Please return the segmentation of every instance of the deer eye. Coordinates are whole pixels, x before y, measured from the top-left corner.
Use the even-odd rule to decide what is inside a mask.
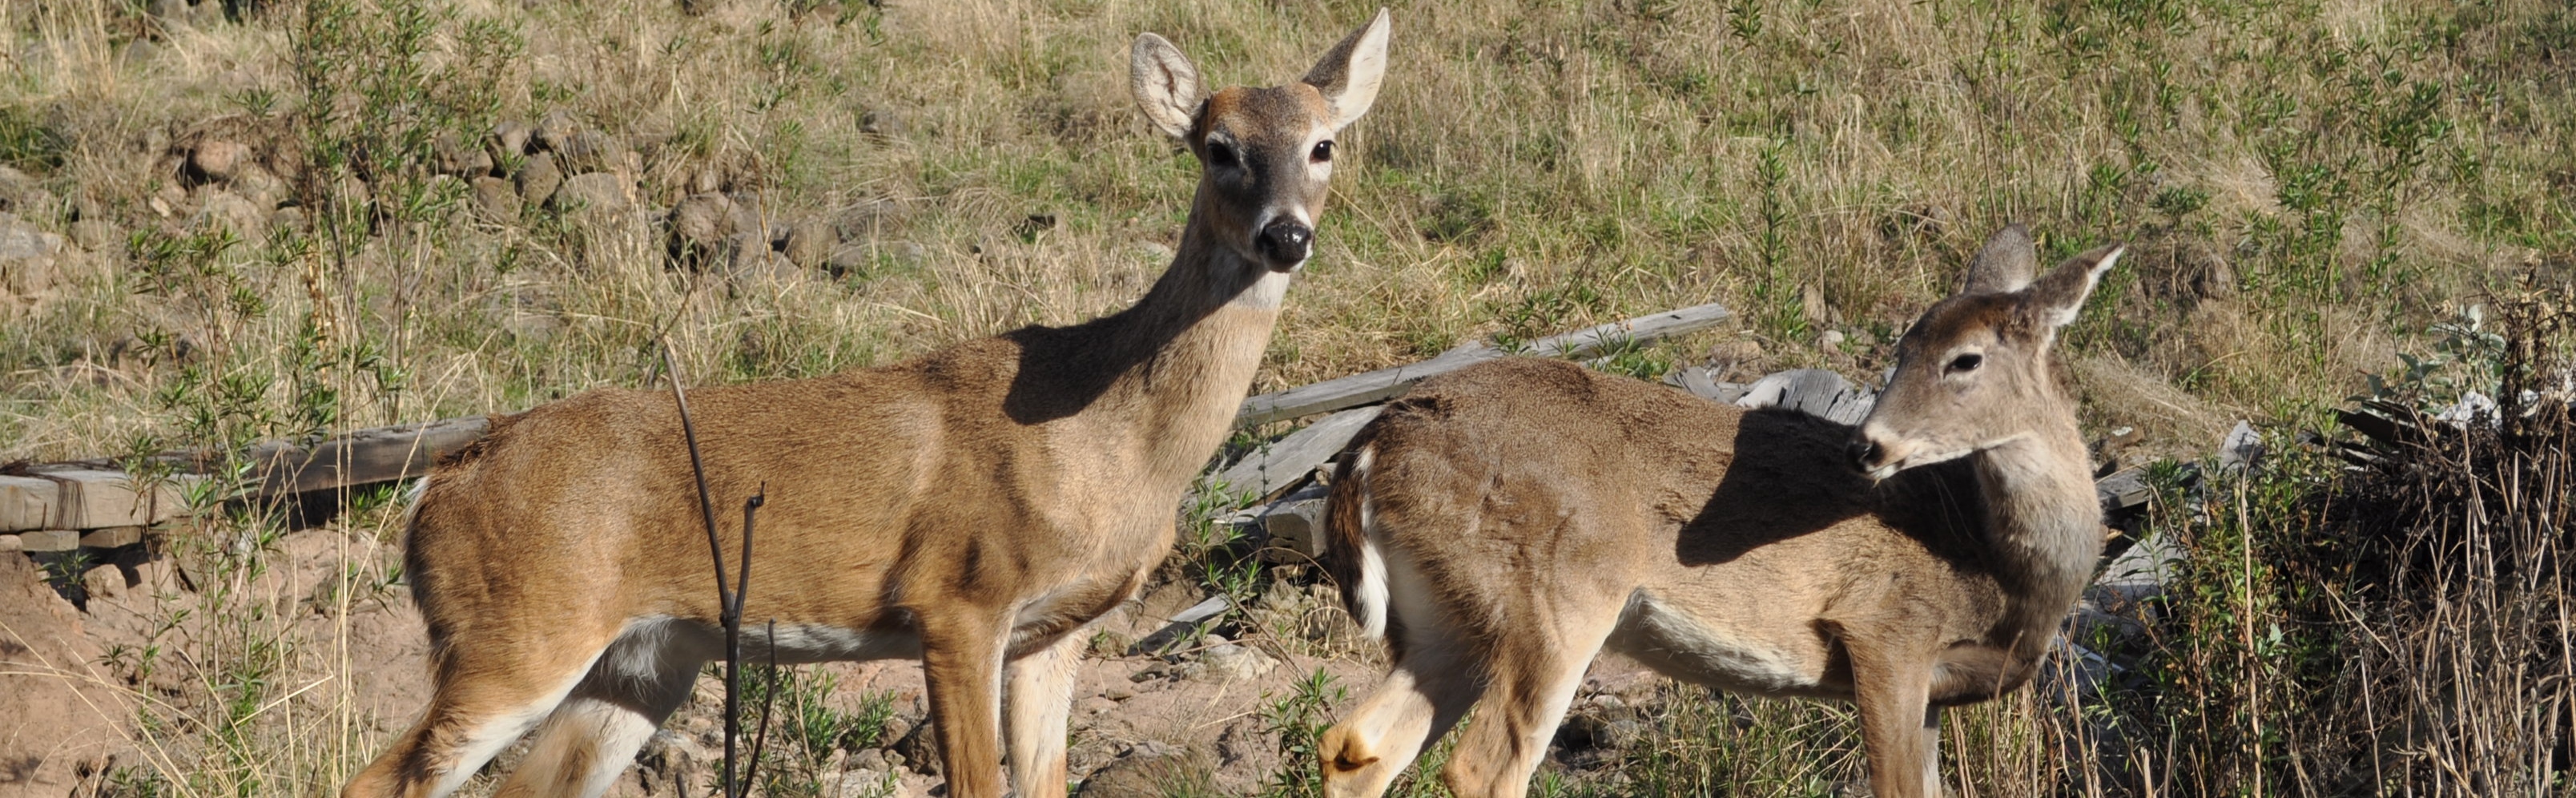
[[[1334,142],[1330,140],[1325,140],[1317,143],[1314,147],[1310,156],[1312,161],[1320,163],[1332,161]]]
[[[1947,366],[1948,371],[1954,373],[1962,373],[1972,371],[1978,368],[1982,365],[1983,358],[1981,354],[1973,353],[1967,353],[1956,356]]]
[[[1224,143],[1211,141],[1207,145],[1208,161],[1211,166],[1230,168],[1239,164],[1237,156],[1232,147]]]

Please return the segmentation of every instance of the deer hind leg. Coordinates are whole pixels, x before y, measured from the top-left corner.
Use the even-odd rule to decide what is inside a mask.
[[[635,624],[603,653],[584,679],[541,725],[527,755],[495,795],[500,796],[579,796],[593,798],[605,792],[659,725],[688,699],[704,657],[671,638],[667,622]]]
[[[1461,798],[1519,798],[1524,795],[1584,675],[1618,621],[1623,605],[1590,606],[1595,603],[1560,596],[1556,604],[1535,606],[1539,616],[1498,638],[1489,668],[1489,684],[1442,775],[1452,793]]]
[[[1335,798],[1370,798],[1382,794],[1429,742],[1446,733],[1470,709],[1482,687],[1474,675],[1478,670],[1473,649],[1453,640],[1438,627],[1409,623],[1404,626],[1405,641],[1398,659],[1384,681],[1323,736],[1318,752],[1325,795]]]
[[[422,719],[344,788],[342,798],[438,798],[454,791],[500,751],[533,727],[573,691],[613,635],[602,633],[594,643],[571,644],[558,640],[487,641],[463,639],[448,641],[436,657],[434,693]]]
[[[1008,727],[1007,751],[1012,785],[1020,798],[1061,798],[1066,795],[1066,743],[1072,688],[1083,639],[1076,630],[1010,663],[1005,701]]]

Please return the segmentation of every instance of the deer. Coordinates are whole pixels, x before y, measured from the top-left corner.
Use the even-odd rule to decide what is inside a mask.
[[[1188,148],[1204,167],[1170,266],[1131,308],[1068,327],[1033,326],[952,345],[903,362],[814,378],[706,388],[687,394],[712,496],[765,496],[742,614],[744,659],[784,663],[919,658],[949,796],[991,798],[1013,787],[1020,796],[1064,796],[1069,702],[1085,626],[1132,596],[1173,547],[1180,498],[1228,435],[1266,348],[1291,278],[1309,259],[1341,131],[1371,109],[1385,72],[1390,22],[1383,8],[1293,84],[1203,92],[1200,72],[1173,44],[1149,32],[1133,41],[1128,68],[1133,96],[1150,125]],[[405,532],[407,576],[428,632],[433,694],[421,717],[342,790],[347,798],[449,795],[502,749],[533,730],[524,756],[497,795],[601,795],[665,719],[686,702],[702,665],[722,655],[714,564],[673,393],[601,388],[490,421],[487,435],[437,465],[418,492]],[[714,534],[728,552],[738,547],[743,524],[725,518]]]
[[[1383,682],[1325,734],[1318,752],[1326,796],[1379,796],[1419,752],[1474,711],[1441,776],[1456,796],[1522,796],[1592,660],[1607,649],[1677,680],[1750,695],[1851,701],[1856,707],[1874,793],[1882,798],[1941,795],[1937,750],[1940,709],[1997,698],[2030,679],[2101,556],[2106,535],[2074,409],[2051,372],[2051,345],[2123,250],[2115,245],[2080,254],[2034,279],[2036,247],[2020,225],[1996,233],[1973,259],[1958,293],[1930,306],[1900,339],[1890,382],[1858,428],[1786,409],[1744,409],[1553,359],[1501,359],[1422,382],[1356,435],[1338,460],[1327,501],[1325,563],[1366,634],[1386,641],[1393,662]]]

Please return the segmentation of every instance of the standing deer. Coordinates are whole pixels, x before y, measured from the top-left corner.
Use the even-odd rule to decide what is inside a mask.
[[[949,347],[908,362],[819,378],[702,390],[690,398],[713,496],[767,495],[744,613],[745,657],[786,663],[920,657],[951,797],[984,798],[1005,794],[1000,745],[1007,734],[1011,782],[1022,796],[1064,796],[1068,704],[1082,627],[1130,596],[1170,549],[1178,499],[1225,437],[1263,353],[1292,274],[1306,261],[1332,166],[1334,134],[1370,109],[1384,73],[1390,24],[1383,9],[1295,84],[1202,93],[1198,70],[1164,38],[1144,33],[1132,46],[1130,84],[1147,119],[1191,149],[1205,167],[1174,261],[1135,307],[1070,328],[1030,327]],[[662,721],[688,698],[701,665],[722,654],[712,565],[673,397],[658,391],[598,390],[493,421],[488,436],[439,466],[418,498],[407,535],[407,571],[429,632],[434,693],[422,719],[344,789],[344,796],[445,796],[522,733],[538,730],[499,795],[600,795]],[[739,546],[740,525],[726,524],[724,548]]]
[[[1330,498],[1328,559],[1355,619],[1390,643],[1395,663],[1385,682],[1325,736],[1319,753],[1328,796],[1378,796],[1425,745],[1477,707],[1443,774],[1457,796],[1521,796],[1589,664],[1605,646],[1677,679],[1755,695],[1851,699],[1857,706],[1877,797],[1938,796],[1938,709],[1991,699],[2027,681],[2100,556],[2105,534],[2071,400],[2054,383],[2048,350],[2121,250],[2114,246],[2079,255],[2033,282],[2036,257],[2029,235],[2016,225],[1993,237],[1973,262],[1960,293],[1929,308],[1898,344],[1898,370],[1859,429],[1780,409],[1748,411],[1553,360],[1501,360],[1424,382],[1363,430],[1343,458]]]

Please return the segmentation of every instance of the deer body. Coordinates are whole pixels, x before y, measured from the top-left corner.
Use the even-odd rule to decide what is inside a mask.
[[[1458,796],[1521,796],[1589,663],[1606,648],[1678,679],[1749,694],[1851,700],[1858,706],[1877,796],[1937,796],[1937,709],[1989,699],[2027,682],[2099,556],[2104,535],[2071,405],[2045,376],[2046,331],[2018,323],[2019,302],[2079,303],[2111,250],[2030,286],[1937,305],[1900,346],[1899,376],[1859,430],[1786,410],[1741,410],[1650,384],[1548,360],[1501,360],[1424,382],[1357,436],[1333,485],[1328,557],[1362,626],[1385,633],[1396,659],[1387,681],[1326,735],[1321,751],[1328,795],[1378,795],[1428,742],[1476,710],[1443,775]],[[1967,340],[1988,375],[2012,378],[1963,393],[1942,357],[1917,354]],[[1976,269],[2010,269],[2014,254],[2029,258],[2029,240],[2015,228],[1996,238]],[[1950,413],[1960,403],[2010,405],[1998,412]]]
[[[1029,328],[959,344],[905,363],[810,379],[703,389],[689,395],[711,493],[720,508],[765,492],[742,617],[746,657],[791,662],[921,657],[952,797],[983,798],[1004,794],[1001,745],[1007,737],[1013,786],[1023,796],[1063,796],[1067,712],[1080,628],[1130,596],[1170,549],[1178,499],[1227,434],[1264,351],[1291,273],[1305,261],[1330,168],[1330,135],[1366,111],[1383,71],[1387,24],[1383,10],[1297,84],[1201,95],[1195,68],[1158,36],[1139,37],[1130,74],[1145,114],[1209,163],[1173,263],[1135,307],[1078,326]],[[486,437],[438,468],[418,498],[407,535],[407,570],[430,633],[435,694],[421,721],[345,788],[344,796],[444,796],[531,727],[538,733],[500,795],[599,795],[659,723],[686,700],[701,665],[723,655],[713,571],[674,398],[651,390],[596,390],[492,422]],[[719,512],[721,546],[738,551],[742,521]]]

